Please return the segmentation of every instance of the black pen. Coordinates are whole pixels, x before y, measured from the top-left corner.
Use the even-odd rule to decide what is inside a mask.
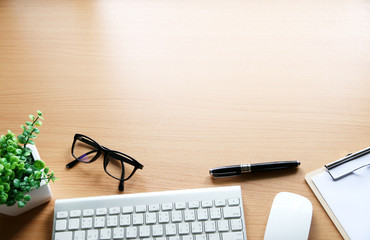
[[[290,168],[297,167],[300,165],[300,161],[279,161],[275,162],[270,162],[260,163],[248,164],[234,165],[215,168],[209,170],[210,175],[214,177],[222,177],[237,176],[245,173],[263,171],[274,170]]]

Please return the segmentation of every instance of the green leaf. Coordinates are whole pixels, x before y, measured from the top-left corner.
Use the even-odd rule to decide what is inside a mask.
[[[39,178],[40,180],[42,176],[42,172],[37,172],[35,176],[35,178],[39,180]],[[35,185],[34,183],[33,186]]]
[[[16,195],[15,199],[16,201],[20,201],[24,199],[24,194],[20,193],[21,194]]]
[[[41,131],[37,128],[34,128],[34,132],[35,134],[39,134],[40,132]]]
[[[23,208],[25,206],[25,202],[23,201],[18,201],[18,206],[19,208]]]
[[[37,113],[40,118],[42,116],[42,112],[39,110],[37,110]]]
[[[31,131],[29,130],[25,130],[23,133],[23,134],[26,138],[29,134],[30,136]]]
[[[19,188],[20,186],[20,180],[16,178],[13,180],[13,183],[14,187]]]
[[[23,162],[19,162],[21,163],[18,163],[18,169],[20,170],[24,169],[25,165]]]
[[[36,121],[35,124],[37,126],[42,126],[42,122],[39,120],[40,121]]]
[[[14,170],[18,165],[17,162],[13,162],[11,166],[11,169]],[[13,171],[11,172],[14,173]]]
[[[11,162],[14,163],[18,163],[19,162],[19,158],[16,156],[11,156],[10,159]]]
[[[33,122],[35,120],[35,116],[33,115],[29,115],[29,117]]]
[[[7,183],[2,183],[2,185],[4,188],[4,192],[8,192],[10,189],[10,185]]]
[[[49,170],[49,167],[47,167],[44,169],[44,173],[47,174],[48,174]]]
[[[21,128],[24,130],[28,129],[23,125],[21,125]]]
[[[24,144],[26,143],[26,137],[23,135],[19,135],[18,138],[19,143]]]
[[[23,149],[18,149],[20,148],[16,149],[15,153],[17,154],[15,155],[21,155],[23,151],[21,150]]]
[[[28,121],[27,121],[24,123],[28,126],[31,126],[32,124],[32,122]]]
[[[11,153],[15,152],[16,149],[12,146],[8,146],[7,149],[7,151]]]
[[[27,168],[26,170],[26,174],[29,175],[31,175],[33,171],[32,168]]]
[[[35,145],[35,142],[33,140],[29,140],[28,143],[32,145]]]
[[[29,195],[25,195],[24,198],[25,201],[30,201],[31,200],[31,196]]]
[[[45,169],[45,162],[41,160],[35,160],[34,165],[35,168],[39,170],[43,169],[44,167]]]
[[[14,205],[16,202],[17,201],[11,200],[7,202],[7,206],[9,206],[9,207]]]

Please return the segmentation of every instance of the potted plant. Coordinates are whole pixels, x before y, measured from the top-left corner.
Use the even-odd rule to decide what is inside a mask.
[[[0,213],[14,216],[20,214],[44,203],[51,199],[51,191],[48,183],[56,179],[53,171],[51,171],[45,166],[45,162],[41,160],[36,148],[34,140],[39,132],[38,127],[42,125],[42,112],[38,110],[37,116],[29,115],[31,121],[26,121],[25,125],[21,125],[23,132],[17,138],[9,129],[7,134],[0,137]]]

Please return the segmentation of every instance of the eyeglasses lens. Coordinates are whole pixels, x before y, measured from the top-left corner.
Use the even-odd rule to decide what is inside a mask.
[[[89,162],[97,155],[98,151],[98,147],[95,143],[88,139],[83,137],[81,137],[76,140],[73,150],[73,154],[79,161],[84,162]]]
[[[133,172],[135,167],[129,163],[123,162],[122,161],[122,159],[126,157],[118,153],[110,153],[106,155],[107,160],[106,171],[112,176],[119,179],[125,179],[130,176],[132,172]],[[124,168],[124,176],[122,176],[122,168]],[[123,166],[122,167],[122,162],[123,164]]]

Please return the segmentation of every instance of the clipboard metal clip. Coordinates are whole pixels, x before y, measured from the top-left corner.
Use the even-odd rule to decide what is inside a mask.
[[[370,165],[370,147],[367,148],[352,154],[350,154],[343,158],[329,164],[325,165],[325,167],[327,171],[333,179],[334,180],[338,180],[353,173],[354,172],[359,169]]]

